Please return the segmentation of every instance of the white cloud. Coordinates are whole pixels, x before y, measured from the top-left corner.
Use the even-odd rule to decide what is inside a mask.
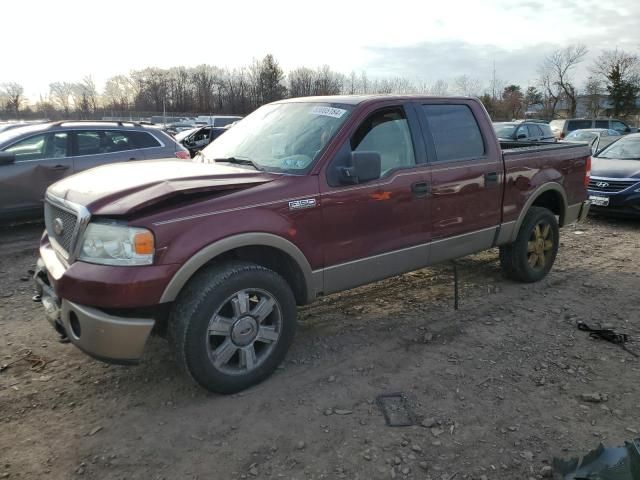
[[[368,70],[370,74],[393,75],[431,79],[452,77],[464,73],[488,80],[494,57],[500,77],[507,81],[525,82],[534,78],[538,62],[549,50],[575,42],[587,43],[593,55],[604,48],[640,49],[640,3],[605,0],[526,0],[518,3],[512,0],[437,2],[418,0],[374,0],[366,1],[326,0],[314,3],[291,0],[214,2],[161,0],[91,2],[78,0],[23,0],[3,3],[3,65],[0,82],[15,81],[22,83],[32,98],[47,91],[49,82],[64,80],[73,81],[91,74],[100,84],[110,76],[149,66],[165,67],[206,63],[230,67],[240,66],[272,52],[285,69],[326,64],[342,72]]]

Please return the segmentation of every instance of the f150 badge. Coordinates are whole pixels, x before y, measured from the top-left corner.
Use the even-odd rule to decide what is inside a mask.
[[[302,209],[313,208],[316,206],[316,201],[315,197],[310,199],[305,199],[290,201],[289,204],[289,209],[292,210]]]

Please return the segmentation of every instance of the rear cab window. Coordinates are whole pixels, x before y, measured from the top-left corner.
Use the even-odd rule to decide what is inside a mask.
[[[486,152],[486,146],[477,121],[470,107],[464,104],[428,104],[422,106],[437,155],[433,160],[438,162],[473,159],[484,156]]]

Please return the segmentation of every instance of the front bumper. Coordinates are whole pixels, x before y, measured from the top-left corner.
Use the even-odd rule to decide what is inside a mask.
[[[101,310],[58,297],[50,281],[52,277],[41,257],[37,265],[37,270],[34,276],[37,290],[40,295],[46,318],[60,335],[65,335],[78,348],[96,359],[110,363],[127,364],[137,363],[141,358],[147,341],[155,324],[155,320],[150,318],[139,318],[115,316]]]
[[[603,214],[609,214],[633,217],[640,217],[640,192],[620,193],[615,193],[603,192],[592,190],[588,190],[589,195],[605,197],[609,197],[609,204],[606,206],[602,206],[592,205],[592,211]]]

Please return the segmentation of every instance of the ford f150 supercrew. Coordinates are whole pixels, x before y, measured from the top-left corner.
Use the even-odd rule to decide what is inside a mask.
[[[169,338],[179,361],[196,382],[209,390],[226,393],[239,391],[266,378],[284,358],[296,329],[296,306],[312,302],[315,298],[498,246],[500,262],[507,277],[530,283],[544,278],[553,265],[559,244],[559,227],[582,219],[588,212],[587,190],[591,160],[589,147],[581,144],[499,144],[487,112],[477,99],[404,96],[339,96],[290,99],[260,107],[190,161],[160,160],[102,166],[61,180],[46,191],[44,233],[35,277],[47,318],[61,335],[89,355],[108,362],[136,363],[152,331]]]

